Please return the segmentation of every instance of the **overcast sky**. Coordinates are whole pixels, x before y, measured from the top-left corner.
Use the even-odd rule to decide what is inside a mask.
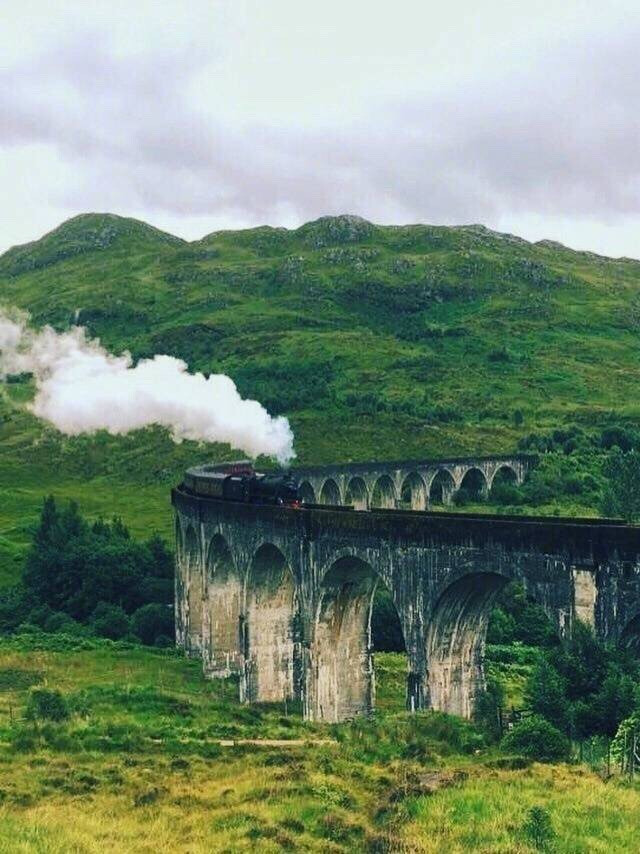
[[[640,257],[640,7],[637,0],[562,1],[432,0],[274,0],[219,2],[215,0],[3,0],[0,33],[0,250],[35,238],[80,211],[107,211],[135,217],[192,240],[219,228],[268,224],[293,226],[325,214],[355,213],[379,223],[480,223],[532,239],[548,238],[606,254]]]

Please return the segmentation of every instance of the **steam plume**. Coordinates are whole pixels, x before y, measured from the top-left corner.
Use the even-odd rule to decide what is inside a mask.
[[[0,311],[0,379],[10,373],[32,372],[36,382],[36,396],[30,408],[35,415],[50,422],[63,433],[74,435],[105,429],[112,434],[122,434],[154,424],[166,427],[176,442],[186,439],[228,443],[254,456],[262,454],[274,457],[283,464],[294,458],[292,430],[285,417],[272,417],[258,401],[241,399],[233,380],[222,374],[206,377],[201,373],[190,374],[185,362],[167,355],[159,355],[139,361],[134,367],[130,353],[117,356],[110,353],[97,340],[88,338],[84,328],[78,327],[60,334],[48,326],[36,332],[27,325],[27,315],[16,312],[9,314]]]

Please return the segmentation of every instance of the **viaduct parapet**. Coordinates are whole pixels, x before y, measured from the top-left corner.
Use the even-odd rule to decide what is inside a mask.
[[[300,482],[303,501],[327,505],[351,505],[358,510],[366,510],[374,507],[424,510],[433,505],[450,504],[456,492],[462,488],[479,498],[485,497],[491,489],[497,476],[518,485],[522,483],[531,464],[531,457],[524,455],[501,456],[391,462],[371,462],[296,468],[293,472]]]
[[[469,717],[484,683],[483,660],[487,621],[497,592],[510,581],[521,580],[529,596],[543,607],[561,634],[568,634],[577,618],[593,626],[600,638],[635,645],[640,634],[640,528],[613,522],[481,516],[466,514],[373,510],[365,514],[338,508],[295,508],[235,503],[195,496],[179,488],[171,493],[176,516],[176,612],[177,642],[189,655],[201,657],[207,676],[239,675],[241,697],[245,702],[301,699],[306,718],[336,722],[373,710],[375,699],[375,683],[370,635],[370,617],[375,588],[380,583],[389,590],[403,629],[408,659],[407,708],[433,708]]]

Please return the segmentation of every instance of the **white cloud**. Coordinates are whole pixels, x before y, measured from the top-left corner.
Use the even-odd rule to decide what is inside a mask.
[[[24,38],[22,54],[6,51],[7,61],[0,71],[0,144],[10,166],[0,170],[3,188],[0,244],[26,241],[71,214],[97,209],[136,216],[179,234],[194,238],[217,228],[269,223],[291,225],[328,213],[353,212],[380,222],[419,221],[450,223],[478,221],[536,238],[544,236],[614,254],[640,255],[635,235],[640,224],[640,168],[637,40],[640,22],[633,4],[587,2],[516,4],[504,2],[434,4],[400,1],[380,12],[361,2],[312,5],[281,0],[268,4],[212,2],[123,4],[117,0],[84,4],[65,3],[55,18],[45,4],[29,0],[16,6],[0,42]],[[29,31],[22,16],[28,9],[44,11]]]

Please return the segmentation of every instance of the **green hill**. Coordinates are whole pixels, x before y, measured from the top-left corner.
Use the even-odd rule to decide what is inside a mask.
[[[116,353],[128,348],[137,358],[160,352],[178,356],[196,370],[229,373],[244,394],[260,399],[274,414],[287,414],[293,425],[299,459],[304,463],[413,456],[504,452],[513,449],[521,435],[575,424],[592,428],[615,422],[639,425],[640,262],[573,251],[547,240],[535,244],[479,226],[447,227],[424,226],[380,227],[353,216],[326,217],[293,230],[266,227],[215,233],[191,244],[137,221],[106,214],[88,214],[73,218],[40,240],[10,250],[0,257],[0,304],[28,309],[35,324],[49,323],[59,330],[79,323]],[[105,435],[69,439],[38,422],[24,408],[32,391],[27,380],[4,385],[0,404],[0,570],[7,580],[15,574],[38,506],[45,492],[78,499],[89,515],[120,513],[137,534],[169,530],[168,489],[186,463],[232,451],[186,443],[177,447],[158,429],[116,439]]]

